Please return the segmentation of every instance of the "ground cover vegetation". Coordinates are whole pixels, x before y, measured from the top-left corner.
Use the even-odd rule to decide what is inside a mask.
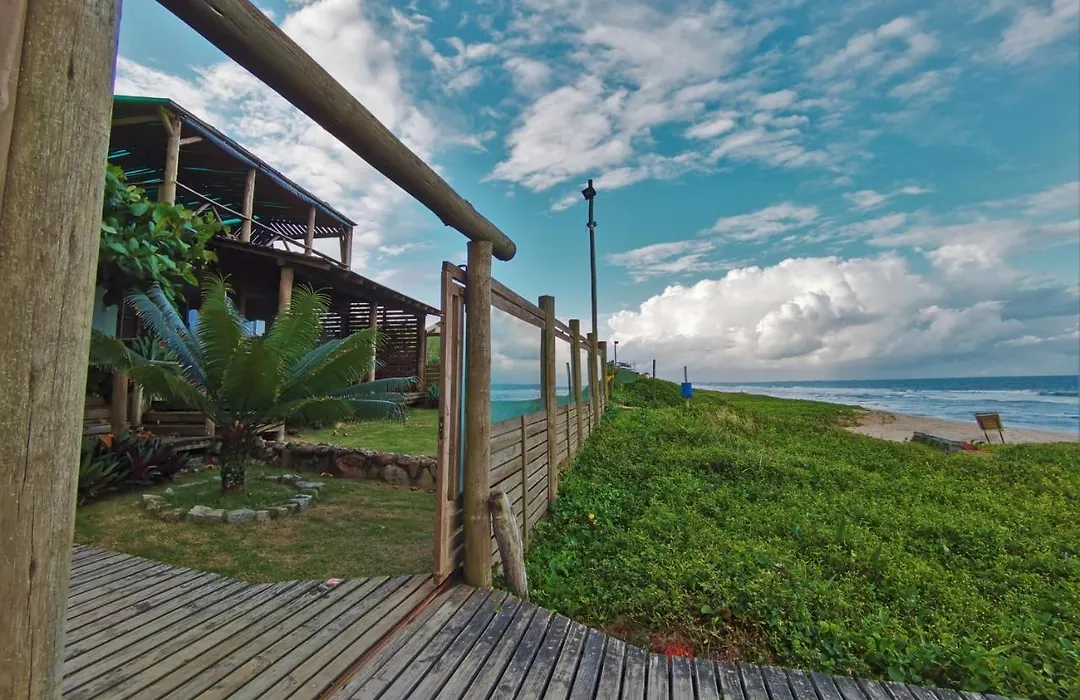
[[[528,570],[534,601],[654,648],[674,640],[699,655],[1029,697],[1066,697],[1080,689],[1080,450],[1077,445],[1002,445],[983,455],[947,455],[922,445],[891,443],[853,434],[838,427],[853,416],[853,409],[811,402],[699,391],[687,408],[675,384],[645,379],[618,388],[613,402],[630,408],[613,410],[564,477],[558,500],[533,534]]]

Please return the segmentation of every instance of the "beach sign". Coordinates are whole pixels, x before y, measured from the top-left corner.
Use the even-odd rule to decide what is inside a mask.
[[[988,431],[996,430],[999,434],[1002,443],[1005,442],[1003,435],[1003,424],[999,413],[993,412],[987,412],[983,413],[975,412],[975,416],[978,426],[983,431],[988,443],[990,440]]]
[[[683,382],[681,385],[681,394],[682,398],[687,399],[693,398],[693,390],[691,382]]]

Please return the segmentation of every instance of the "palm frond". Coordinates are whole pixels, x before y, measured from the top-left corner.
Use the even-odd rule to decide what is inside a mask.
[[[366,400],[351,401],[354,418],[360,420],[404,420],[407,414],[407,408],[404,401]]]
[[[137,360],[140,356],[132,351],[118,338],[106,335],[95,329],[91,329],[89,364],[119,372],[125,372],[136,364]]]
[[[202,294],[202,304],[195,333],[203,360],[203,368],[205,372],[207,388],[216,393],[221,387],[223,374],[243,342],[245,337],[241,320],[228,297],[228,287],[221,277],[212,277],[204,286]]]
[[[344,399],[324,396],[301,399],[285,403],[279,404],[263,418],[268,425],[279,424],[289,419],[296,418],[309,422],[326,424],[350,418],[354,415],[355,409],[352,403]]]
[[[135,292],[126,297],[128,304],[132,306],[143,325],[169,349],[176,355],[196,382],[205,386],[206,380],[198,344],[187,329],[171,301],[155,286],[149,293]]]
[[[322,331],[322,319],[329,309],[329,298],[305,285],[294,289],[289,307],[277,316],[267,334],[267,344],[269,349],[279,360],[286,373],[309,353],[318,341]]]
[[[355,333],[343,339],[320,358],[318,362],[309,364],[306,357],[300,364],[311,368],[302,374],[295,372],[283,388],[283,395],[289,398],[296,398],[324,394],[335,391],[354,383],[366,375],[374,359],[374,332],[369,330]]]
[[[154,363],[130,368],[128,373],[134,383],[152,395],[161,397],[190,409],[202,412],[211,420],[221,425],[229,424],[229,415],[221,410],[220,406],[182,375],[178,366],[170,363]]]
[[[281,378],[275,358],[267,347],[265,338],[254,338],[246,341],[233,355],[223,373],[220,392],[216,395],[219,399],[237,419],[244,417],[254,420],[258,416],[272,410],[277,399]]]
[[[388,378],[372,381],[350,386],[338,391],[332,392],[331,395],[338,396],[348,396],[352,398],[363,398],[369,395],[392,394],[399,394],[416,388],[418,379],[414,377],[404,377],[402,378]]]

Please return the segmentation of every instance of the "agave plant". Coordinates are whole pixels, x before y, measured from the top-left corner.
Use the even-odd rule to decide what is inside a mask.
[[[257,435],[281,427],[290,418],[326,423],[348,418],[404,418],[403,392],[416,383],[414,378],[387,379],[357,384],[375,362],[376,330],[366,330],[318,345],[323,319],[329,308],[329,298],[305,286],[294,290],[289,308],[280,313],[265,336],[255,337],[245,332],[242,320],[229,298],[229,289],[224,280],[212,277],[202,288],[202,305],[193,330],[187,327],[170,299],[158,288],[129,295],[127,299],[146,328],[174,355],[172,360],[149,359],[127,348],[121,341],[98,334],[92,337],[91,361],[128,374],[134,382],[148,392],[201,412],[217,425],[221,446],[221,473],[223,490],[243,488],[244,466]]]

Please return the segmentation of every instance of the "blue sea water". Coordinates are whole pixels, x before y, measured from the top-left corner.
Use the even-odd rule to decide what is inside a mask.
[[[760,394],[783,398],[806,399],[951,420],[972,421],[974,412],[999,412],[1006,427],[1028,428],[1080,434],[1080,376],[1026,376],[1022,377],[991,377],[883,380],[848,380],[758,383],[714,383],[695,385],[699,388]],[[492,409],[494,422],[541,410],[539,385],[527,384],[492,384]],[[558,389],[560,403],[570,400],[564,385]]]
[[[1058,376],[987,377],[883,380],[846,380],[791,382],[701,384],[700,388],[761,394],[782,398],[806,399],[951,420],[972,421],[974,412],[999,412],[1006,427],[1041,429],[1075,434],[1080,433],[1080,376]]]

